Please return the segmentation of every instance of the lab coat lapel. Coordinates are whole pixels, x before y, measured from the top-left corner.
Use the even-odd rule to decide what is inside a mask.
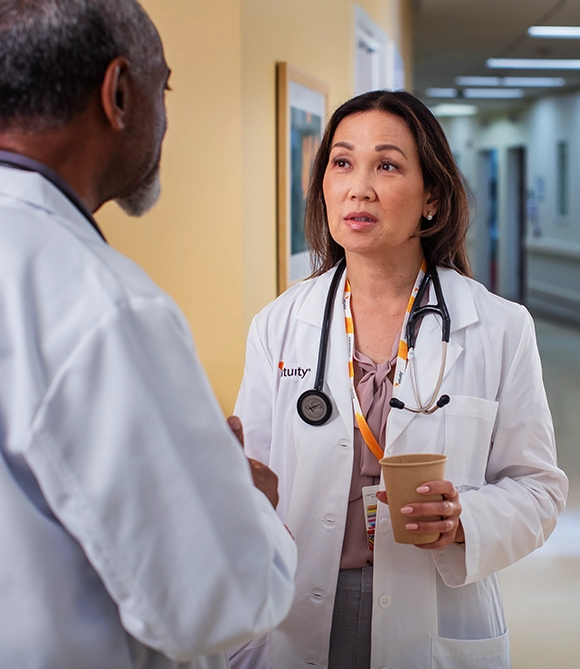
[[[348,371],[348,354],[343,305],[344,285],[342,279],[339,283],[333,306],[327,355],[324,391],[328,393],[334,404],[334,408],[344,423],[349,439],[353,439],[353,418]],[[305,300],[298,314],[298,319],[315,327],[317,331],[316,337],[309,338],[309,347],[314,347],[313,355],[317,358],[324,310],[331,281],[335,270],[331,270],[316,280],[309,295]],[[333,419],[337,416],[333,412]]]
[[[439,269],[439,274],[442,290],[451,318],[451,333],[448,347],[442,388],[439,395],[446,393],[445,380],[463,350],[454,335],[460,330],[479,320],[467,279],[450,270]],[[435,388],[440,370],[442,348],[440,319],[432,315],[428,315],[423,319],[418,332],[415,353],[417,385],[422,403],[427,401]],[[418,415],[410,411],[394,409],[390,412],[387,425],[387,445],[392,444]],[[417,407],[412,386],[408,367],[402,383],[394,395],[408,406]],[[437,304],[434,289],[430,286],[429,304]],[[448,387],[447,392],[451,392]]]

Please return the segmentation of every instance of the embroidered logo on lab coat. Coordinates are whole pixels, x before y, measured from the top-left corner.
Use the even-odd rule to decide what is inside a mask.
[[[299,367],[289,368],[285,367],[284,361],[279,361],[278,368],[280,369],[281,377],[292,377],[300,379],[304,379],[307,374],[311,372],[311,368],[305,368]]]

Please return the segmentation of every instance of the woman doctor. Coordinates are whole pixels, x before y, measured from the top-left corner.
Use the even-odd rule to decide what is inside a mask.
[[[465,244],[469,207],[462,179],[440,126],[429,110],[408,92],[375,91],[353,98],[337,109],[329,122],[314,164],[307,204],[306,229],[315,267],[313,277],[290,288],[255,318],[249,334],[245,371],[236,409],[244,424],[247,455],[268,464],[279,476],[279,513],[298,543],[299,555],[296,596],[290,616],[276,631],[238,651],[231,659],[233,669],[296,669],[307,666],[334,669],[504,669],[511,665],[497,572],[541,546],[552,531],[566,499],[567,479],[557,467],[552,423],[546,400],[532,319],[522,306],[505,301],[471,279]],[[441,534],[437,542],[417,547],[394,543],[387,506],[380,502],[373,536],[372,495],[380,481],[380,455],[423,451],[447,454],[446,482],[426,482],[419,492],[443,494],[443,501],[406,506],[410,531],[433,529]],[[429,312],[415,323],[416,345],[410,356],[404,321],[423,282],[426,289],[415,308],[444,301],[450,317],[449,344],[443,344],[441,315]],[[328,343],[322,385],[316,386],[321,338]],[[435,278],[424,279],[425,270],[436,266]],[[417,519],[426,515],[441,517],[428,524]],[[327,332],[321,332],[328,300]]]

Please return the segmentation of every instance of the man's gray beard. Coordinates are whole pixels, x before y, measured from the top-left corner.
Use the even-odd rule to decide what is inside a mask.
[[[117,198],[115,201],[127,215],[134,217],[140,217],[151,209],[157,202],[160,196],[161,192],[160,171],[158,167],[135,190],[127,196],[121,198]]]

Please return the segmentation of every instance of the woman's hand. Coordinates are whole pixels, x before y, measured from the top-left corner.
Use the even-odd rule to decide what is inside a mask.
[[[442,501],[432,502],[410,503],[401,509],[401,513],[409,518],[406,529],[411,532],[417,534],[431,532],[440,532],[440,538],[435,542],[417,545],[418,548],[431,550],[443,548],[454,542],[460,543],[464,542],[464,533],[460,518],[462,509],[458,492],[450,481],[432,481],[424,484],[417,488],[418,493],[427,495],[438,494],[442,495]],[[439,516],[440,520],[426,521],[418,521],[413,519],[426,516]],[[378,496],[379,501],[387,503],[386,491],[379,491]]]

